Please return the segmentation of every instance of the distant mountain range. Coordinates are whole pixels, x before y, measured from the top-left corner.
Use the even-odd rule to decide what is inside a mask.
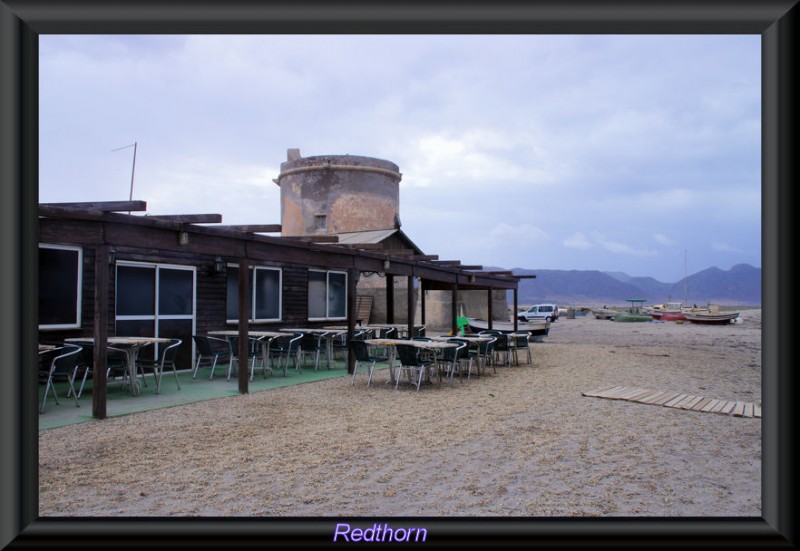
[[[700,306],[710,303],[724,305],[761,306],[761,269],[747,264],[739,264],[726,271],[712,267],[688,276],[675,283],[664,283],[650,277],[633,277],[621,272],[606,272],[587,270],[538,270],[514,268],[512,273],[522,275],[536,274],[536,279],[524,279],[520,281],[518,299],[520,305],[548,302],[556,302],[561,306],[624,305],[626,299],[645,299],[646,304],[658,304],[669,300],[682,301]]]

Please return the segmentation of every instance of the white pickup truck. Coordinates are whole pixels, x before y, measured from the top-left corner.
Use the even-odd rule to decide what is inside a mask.
[[[546,319],[547,321],[554,322],[558,319],[558,308],[556,304],[536,304],[525,310],[518,312],[517,317],[519,321],[527,321],[535,319]]]

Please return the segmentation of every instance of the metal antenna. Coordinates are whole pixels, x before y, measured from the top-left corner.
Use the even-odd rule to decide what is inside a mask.
[[[137,147],[137,142],[133,142],[135,143],[112,150],[113,152],[133,147],[134,149],[131,178],[129,201],[132,201],[133,193],[134,181],[135,167]],[[130,211],[127,212],[130,214]]]

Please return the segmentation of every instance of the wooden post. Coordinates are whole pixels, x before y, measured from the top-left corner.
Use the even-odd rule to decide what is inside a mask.
[[[408,339],[412,338],[414,334],[414,276],[410,274],[407,278],[407,305],[408,327]],[[424,294],[422,282],[420,284],[420,292],[423,302],[421,313],[423,320],[423,326],[424,324]]]
[[[346,342],[348,343],[346,360],[347,372],[351,375],[355,368],[355,358],[349,345],[354,336],[356,311],[357,307],[357,285],[360,275],[360,271],[353,269],[348,270],[347,293],[347,333]]]
[[[249,286],[249,276],[248,263],[246,258],[241,258],[239,262],[238,300],[239,304],[239,348],[238,352],[239,356],[238,369],[238,387],[241,394],[248,394],[248,379],[249,323],[249,315],[251,308],[251,304],[247,301]]]
[[[517,314],[518,310],[518,289],[514,287],[513,292],[513,308],[512,312],[513,316],[513,327],[515,333],[518,329],[518,318]]]
[[[458,286],[457,281],[453,283],[452,291],[451,308],[451,332],[454,336],[458,334],[457,317],[457,306]]]
[[[488,293],[488,314],[487,319],[488,325],[488,329],[493,329],[493,289],[489,286]]]
[[[93,330],[94,341],[93,360],[92,397],[92,414],[94,418],[103,419],[107,418],[107,380],[106,376],[109,298],[109,245],[98,245],[95,251],[94,323]],[[135,371],[131,376],[135,378]]]
[[[385,278],[386,282],[386,324],[393,324],[395,315],[394,312],[394,276],[387,273]]]

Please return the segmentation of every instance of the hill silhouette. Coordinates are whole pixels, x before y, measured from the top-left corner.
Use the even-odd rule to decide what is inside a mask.
[[[747,264],[739,264],[726,271],[713,267],[701,271],[673,283],[662,282],[650,277],[633,277],[620,272],[604,272],[593,270],[558,270],[513,268],[513,273],[523,275],[536,274],[536,279],[524,279],[520,281],[518,300],[519,304],[531,304],[541,302],[556,302],[560,305],[624,305],[626,299],[636,298],[645,299],[647,304],[662,303],[670,300],[683,301],[689,304],[704,305],[710,303],[725,305],[744,305],[761,306],[761,269]]]

